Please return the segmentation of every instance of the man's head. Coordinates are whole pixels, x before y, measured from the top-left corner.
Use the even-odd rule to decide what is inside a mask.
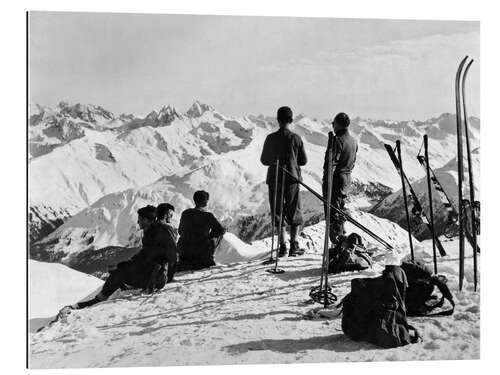
[[[205,191],[201,190],[200,191],[196,191],[193,196],[194,204],[195,202],[196,207],[203,208],[201,207],[206,207],[209,199],[209,193]]]
[[[350,123],[350,119],[346,113],[340,112],[335,117],[332,123],[334,131],[336,132],[337,131],[347,129]]]
[[[138,220],[137,222],[141,230],[145,230],[149,228],[151,224],[155,221],[156,215],[156,209],[154,206],[148,205],[146,206],[141,208],[137,211],[138,215]]]
[[[293,114],[292,110],[288,107],[287,106],[283,106],[278,109],[277,114],[277,120],[281,128],[285,127],[293,121]]]
[[[173,216],[175,210],[174,206],[168,203],[162,203],[157,206],[156,211],[157,219],[160,221],[164,220],[168,223],[170,222]]]

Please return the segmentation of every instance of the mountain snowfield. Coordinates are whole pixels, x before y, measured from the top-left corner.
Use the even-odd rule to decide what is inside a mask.
[[[324,221],[305,229],[300,241],[307,250],[304,256],[296,258],[281,258],[279,266],[286,271],[282,274],[271,274],[265,271],[271,267],[261,264],[268,256],[270,238],[247,245],[228,232],[216,254],[218,265],[209,269],[178,274],[176,280],[151,297],[134,291],[118,292],[107,301],[86,309],[76,311],[37,333],[30,333],[30,368],[58,368],[187,365],[356,361],[469,359],[479,359],[479,292],[473,292],[470,248],[466,248],[465,286],[462,292],[457,291],[458,250],[456,241],[443,242],[449,255],[439,259],[439,272],[446,275],[456,300],[455,314],[447,317],[409,319],[423,337],[423,342],[394,349],[381,349],[365,342],[354,342],[342,334],[340,312],[333,307],[327,308],[307,303],[309,289],[319,283]],[[330,284],[340,301],[349,291],[351,278],[377,276],[384,267],[384,252],[376,242],[363,235],[367,247],[375,251],[373,268],[362,272],[349,272],[329,276]],[[357,211],[357,218],[398,246],[398,251],[403,255],[408,253],[407,233],[393,222]],[[422,243],[415,240],[416,256],[427,262],[431,261],[431,246],[428,240]],[[75,278],[55,272],[69,282]],[[348,223],[348,233],[356,229]],[[47,267],[51,264],[37,263],[39,267]],[[33,273],[38,276],[43,278],[43,273]]]
[[[258,162],[265,136],[277,128],[275,119],[261,115],[232,118],[223,115],[208,105],[196,102],[183,115],[170,105],[152,112],[142,119],[129,115],[116,116],[98,106],[62,103],[56,108],[32,106],[29,131],[31,156],[29,163],[29,215],[31,256],[40,260],[59,260],[88,249],[98,249],[104,246],[130,246],[137,242],[135,210],[142,204],[172,202],[179,213],[190,205],[193,191],[203,188],[211,193],[210,208],[232,229],[251,220],[256,227],[268,211],[267,188],[264,183],[266,168]],[[392,143],[397,139],[404,139],[403,148],[406,172],[412,180],[425,176],[415,157],[421,145],[421,137],[427,131],[430,135],[430,153],[433,166],[438,167],[445,164],[455,155],[454,115],[445,115],[422,122],[409,121],[399,122],[352,119],[351,131],[360,141],[357,163],[352,176],[358,193],[350,205],[368,208],[377,200],[400,187],[400,180],[383,147],[384,142]],[[331,128],[328,122],[297,115],[292,129],[303,137],[309,160],[303,171],[304,181],[319,192],[327,133]],[[472,140],[479,140],[479,119],[470,118]]]

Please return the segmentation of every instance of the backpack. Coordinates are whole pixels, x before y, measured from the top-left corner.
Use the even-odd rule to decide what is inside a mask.
[[[371,267],[373,262],[368,252],[365,250],[360,237],[357,233],[353,233],[346,237],[342,237],[335,248],[329,250],[329,266],[328,273],[338,273],[348,271],[360,271]]]
[[[408,282],[408,287],[405,300],[407,309],[407,316],[445,316],[453,314],[455,305],[452,294],[446,284],[447,280],[444,276],[439,276],[433,275],[431,269],[424,264],[416,261],[408,261],[402,263],[401,267],[405,272]],[[450,309],[434,313],[431,313],[431,311],[444,305],[445,300],[448,300],[452,306]],[[436,286],[442,295],[440,300],[436,301],[437,297],[432,295]]]
[[[405,290],[405,279],[404,274],[398,266],[393,268],[399,268],[399,274],[392,271],[386,272],[381,276],[376,278],[358,278],[351,280],[351,291],[339,304],[342,308],[342,329],[345,335],[355,341],[366,341],[385,348],[392,348],[418,342],[420,337],[416,329],[407,323],[406,310],[403,297]],[[414,331],[413,336],[409,331]],[[398,284],[402,291],[398,290]]]

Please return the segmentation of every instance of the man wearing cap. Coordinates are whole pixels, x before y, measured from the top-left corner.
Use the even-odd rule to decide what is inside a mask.
[[[275,132],[268,135],[265,141],[261,156],[261,163],[268,167],[266,182],[268,186],[269,200],[272,215],[273,206],[276,210],[274,219],[277,227],[279,227],[280,205],[279,201],[282,183],[284,186],[284,196],[282,222],[282,230],[279,234],[280,238],[280,243],[279,256],[284,256],[287,252],[287,248],[285,242],[286,229],[284,223],[290,225],[290,247],[289,256],[294,256],[301,255],[304,251],[299,248],[297,238],[300,227],[303,223],[303,219],[301,211],[301,204],[298,181],[302,181],[301,174],[301,167],[307,163],[307,157],[301,137],[290,130],[290,125],[293,121],[293,115],[292,110],[288,107],[284,106],[279,108],[277,112],[277,120],[280,128]],[[285,168],[288,173],[282,182],[281,170],[277,171],[276,164],[278,159],[280,167]],[[278,171],[278,188],[275,193],[275,176]],[[277,198],[276,206],[274,204],[274,198]]]
[[[178,270],[197,270],[210,267],[215,265],[214,257],[214,253],[218,244],[226,230],[219,222],[212,213],[206,210],[209,199],[209,193],[205,191],[201,190],[195,192],[193,196],[195,207],[186,210],[182,212],[178,230],[180,237],[177,245],[179,254],[179,261]]]
[[[331,189],[331,201],[333,206],[341,210],[344,210],[346,200],[351,182],[351,173],[355,164],[358,147],[356,139],[352,137],[348,130],[350,120],[347,114],[341,112],[336,115],[332,123],[334,133],[333,144],[328,146],[333,148],[333,162],[331,167],[333,170],[333,179]],[[345,219],[333,210],[331,210],[330,221],[330,240],[334,245],[338,242],[338,238],[345,233],[344,227]],[[328,181],[328,148],[326,149],[323,170],[323,181],[322,185],[323,191],[323,196],[326,197]]]
[[[156,218],[156,207],[149,205],[138,210],[138,224],[140,229],[143,230],[142,247],[140,251],[127,261],[119,263],[116,268],[112,269],[100,292],[93,299],[68,306],[69,308],[80,309],[91,306],[107,299],[118,289],[141,288],[151,291],[155,288],[161,288],[164,284],[164,280],[158,280],[158,266],[162,261],[161,259],[169,245],[166,236],[162,235],[155,222]]]

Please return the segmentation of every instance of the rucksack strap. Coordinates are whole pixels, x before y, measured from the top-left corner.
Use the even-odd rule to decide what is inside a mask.
[[[440,302],[434,307],[441,307],[444,303],[445,299],[448,300],[452,307],[450,309],[442,311],[435,313],[429,314],[426,316],[448,316],[453,314],[455,306],[455,301],[454,303],[453,297],[446,283],[437,277],[433,277],[431,278],[433,285],[437,286],[437,287],[442,295]]]
[[[455,301],[454,303],[453,297],[446,283],[438,277],[434,276],[430,278],[432,285],[437,287],[442,295],[441,300],[432,306],[429,306],[429,312],[444,305],[445,300],[449,301],[452,307],[450,309],[441,311],[434,313],[411,314],[414,316],[424,316],[429,317],[448,316],[452,315],[454,311],[455,305]]]

